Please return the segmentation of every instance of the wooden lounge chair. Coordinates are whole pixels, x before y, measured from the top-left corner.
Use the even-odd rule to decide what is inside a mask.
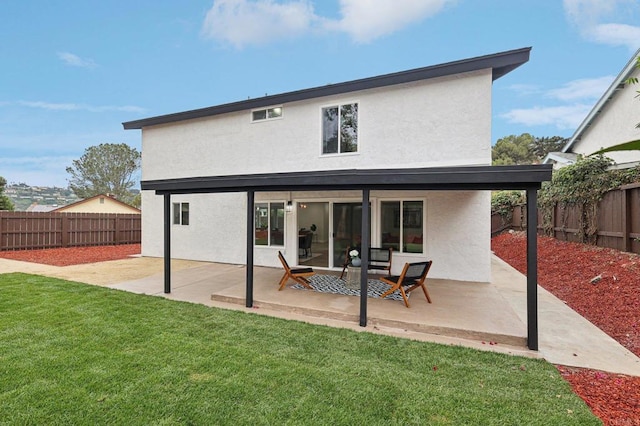
[[[302,285],[310,289],[313,289],[309,284],[307,277],[309,277],[315,274],[312,268],[297,268],[291,269],[288,264],[286,260],[280,251],[278,251],[278,257],[282,264],[285,272],[279,284],[279,290],[282,290],[285,286],[289,278]]]
[[[391,273],[391,265],[393,250],[392,248],[385,248],[369,247],[369,259],[368,270],[385,270],[389,273]],[[351,264],[351,259],[348,253],[353,250],[361,251],[360,247],[348,247],[345,253],[345,259],[340,277],[342,279],[347,268]]]
[[[432,261],[425,261],[427,262],[406,263],[400,275],[398,276],[388,276],[380,278],[381,281],[391,286],[391,288],[380,297],[383,298],[397,290],[399,290],[404,300],[406,307],[410,307],[407,296],[408,293],[418,288],[422,288],[428,302],[431,303],[430,297],[424,283],[428,272],[432,264]],[[404,287],[408,287],[406,291]]]

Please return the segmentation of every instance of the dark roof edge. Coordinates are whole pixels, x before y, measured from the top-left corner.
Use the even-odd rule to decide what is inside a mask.
[[[122,123],[125,130],[132,129],[141,129],[147,126],[163,124],[233,112],[321,97],[406,83],[484,69],[492,69],[492,79],[496,80],[528,61],[531,47],[527,47],[488,55],[455,61],[437,65],[334,84],[295,91],[193,110],[136,120]]]
[[[552,165],[520,165],[518,166],[465,166],[399,169],[350,169],[238,175],[195,177],[170,179],[146,180],[141,182],[142,189],[168,193],[215,192],[254,190],[263,191],[331,188],[335,190],[354,189],[369,187],[400,189],[404,186],[408,187],[427,186],[431,188],[457,187],[463,189],[468,186],[491,188],[503,186],[507,188],[538,186],[543,182],[551,179]]]

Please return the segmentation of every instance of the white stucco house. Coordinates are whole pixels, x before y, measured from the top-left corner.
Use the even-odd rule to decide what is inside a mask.
[[[640,105],[637,97],[640,86],[625,84],[630,77],[640,78],[640,69],[636,66],[640,52],[640,48],[631,58],[581,123],[560,152],[553,152],[548,154],[543,161],[544,164],[552,164],[555,169],[575,163],[579,155],[587,156],[599,150],[630,141],[640,139],[640,129],[635,126],[640,122]],[[606,156],[614,160],[616,168],[624,168],[633,167],[640,164],[640,152],[635,151],[606,152]]]
[[[493,82],[529,60],[529,47],[454,62],[155,117],[123,123],[125,129],[142,130],[142,255],[165,257],[165,292],[170,292],[170,257],[247,265],[247,307],[252,305],[253,265],[280,267],[276,253],[283,251],[290,265],[311,265],[316,269],[341,269],[346,247],[355,244],[364,247],[394,247],[393,270],[397,274],[406,262],[434,260],[429,277],[482,282],[490,281],[490,189],[525,189],[534,209],[537,188],[551,177],[551,166],[491,166],[491,100]],[[312,252],[324,254],[310,260],[300,256],[300,229],[315,227]],[[536,262],[531,260],[528,287],[530,301],[536,301]],[[366,311],[361,313],[361,325],[366,324]],[[361,302],[366,308],[366,290]],[[361,285],[366,286],[365,270]],[[528,230],[535,235],[535,225]],[[535,252],[535,238],[530,249]]]

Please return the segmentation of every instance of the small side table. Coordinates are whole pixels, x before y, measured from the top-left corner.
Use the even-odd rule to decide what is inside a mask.
[[[361,267],[348,266],[347,274],[347,278],[345,282],[345,288],[356,290],[360,289],[361,277]]]

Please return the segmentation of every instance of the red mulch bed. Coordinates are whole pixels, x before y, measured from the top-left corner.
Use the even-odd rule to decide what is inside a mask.
[[[123,259],[133,255],[137,255],[141,253],[141,244],[130,244],[128,245],[92,246],[86,247],[62,248],[34,250],[8,251],[0,251],[0,258],[58,266],[65,266]]]
[[[633,254],[581,244],[565,242],[548,237],[538,237],[538,283],[639,357],[640,355],[640,256]],[[573,389],[590,407],[594,413],[608,425],[640,425],[640,377],[633,377],[592,370],[557,366],[558,370],[571,385]],[[522,233],[506,233],[492,238],[492,249],[496,254],[521,272],[526,273],[526,236]]]

